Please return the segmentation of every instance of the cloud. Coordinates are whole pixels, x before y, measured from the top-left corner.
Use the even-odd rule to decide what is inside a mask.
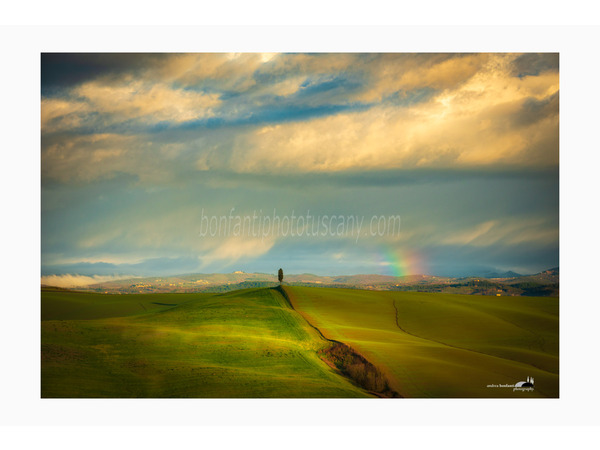
[[[382,104],[360,112],[341,113],[305,121],[263,126],[238,136],[230,166],[240,172],[274,172],[278,171],[325,172],[331,171],[424,168],[458,169],[502,165],[512,167],[550,167],[558,164],[558,75],[552,72],[539,77],[518,78],[509,76],[510,60],[504,56],[490,59],[482,70],[455,89],[443,90],[426,102],[403,108]]]
[[[49,275],[41,277],[41,284],[43,285],[67,288],[72,288],[88,286],[90,285],[123,279],[134,278],[130,275],[120,276],[102,276],[100,275],[88,276],[73,274],[66,274],[64,275]]]
[[[105,179],[110,179],[125,176],[144,184],[156,186],[174,183],[197,176],[196,161],[202,154],[208,157],[214,154],[216,158],[221,158],[219,151],[223,149],[227,142],[227,136],[219,143],[220,132],[210,136],[199,136],[188,141],[172,141],[146,135],[107,133],[72,135],[59,133],[42,137],[42,182],[57,181],[61,183],[71,183],[79,185]]]
[[[139,271],[194,270],[201,264],[212,271],[229,264],[279,266],[285,257],[326,270],[329,262],[320,261],[323,241],[309,248],[298,242],[243,239],[198,239],[199,214],[203,207],[215,215],[236,206],[236,211],[300,209],[327,214],[383,214],[402,214],[403,231],[396,239],[364,239],[354,254],[342,243],[330,244],[334,254],[352,255],[365,269],[370,261],[369,245],[402,248],[412,245],[433,249],[464,249],[463,258],[491,258],[504,248],[531,254],[531,260],[553,261],[558,227],[551,219],[557,215],[559,102],[558,56],[554,54],[165,54],[47,55],[42,56],[41,140],[42,176],[42,261],[46,264],[69,261],[75,266],[62,268],[60,273],[99,274],[133,273],[126,264]],[[107,266],[104,272],[76,272],[83,262],[124,264],[117,273]],[[337,268],[356,267],[346,256],[335,260]]]
[[[208,118],[214,116],[214,109],[221,104],[218,95],[172,88],[163,83],[151,83],[139,80],[132,80],[116,85],[95,81],[83,84],[73,89],[69,98],[44,98],[41,103],[42,133],[49,133],[80,128],[99,130],[127,121],[134,121],[139,124],[178,123]]]
[[[41,124],[42,130],[46,132],[51,131],[55,131],[61,128],[66,129],[78,127],[82,125],[85,117],[91,110],[88,104],[82,101],[76,101],[60,98],[43,98],[41,102]]]
[[[167,80],[172,83],[188,86],[198,86],[229,91],[244,91],[255,85],[252,75],[265,62],[260,53],[244,53],[236,54],[218,53],[196,54],[173,54],[164,60],[163,64],[152,68],[151,74],[159,78]]]
[[[482,223],[471,229],[454,234],[447,237],[443,240],[443,243],[452,245],[453,244],[459,244],[463,245],[470,244],[484,236],[496,225],[497,225],[497,221],[489,221]]]
[[[48,138],[42,136],[42,179],[51,179],[66,182],[71,181],[84,182],[114,175],[119,172],[132,172],[141,175],[144,171],[143,167],[147,166],[136,147],[140,149],[137,137],[107,133],[97,134],[80,136],[56,136]],[[126,167],[135,167],[135,170],[125,170]]]
[[[522,244],[541,246],[550,245],[557,242],[559,236],[558,227],[548,223],[543,219],[530,219],[522,218],[516,219],[512,218],[508,219],[487,221],[479,224],[474,227],[454,233],[441,238],[441,243],[445,245],[466,245],[478,247],[487,247],[495,245],[512,246]]]
[[[155,123],[163,121],[180,122],[213,116],[212,109],[220,104],[220,100],[216,94],[208,94],[180,89],[173,89],[162,83],[148,83],[147,81],[133,80],[118,86],[109,85],[93,82],[82,85],[74,90],[75,95],[84,99],[90,104],[90,108],[100,113],[114,115],[115,119],[126,120],[137,118],[147,122]]]
[[[530,76],[534,76],[538,75],[542,72],[549,71],[558,72],[559,66],[559,53],[526,53],[515,58],[512,64],[512,75],[520,77]]]
[[[488,167],[550,167],[558,164],[558,74],[543,55],[536,59],[509,54],[373,54],[334,54],[330,55],[276,54],[266,58],[259,54],[177,54],[136,60],[142,65],[126,71],[121,60],[101,75],[80,81],[63,96],[42,98],[42,167],[44,179],[84,182],[124,172],[155,183],[171,182],[194,170],[245,173],[326,172],[427,168],[455,170]],[[527,67],[528,60],[537,75],[515,76]]]
[[[397,92],[404,92],[425,87],[437,91],[454,89],[466,82],[477,73],[483,69],[490,58],[490,54],[470,54],[462,55],[440,54],[386,54],[368,63],[364,69],[369,75],[368,88],[356,95],[357,100],[370,102],[379,101]]]
[[[226,267],[244,258],[257,258],[268,252],[274,246],[275,241],[272,237],[264,238],[236,237],[230,237],[219,242],[214,248],[200,256],[203,268],[218,263]]]

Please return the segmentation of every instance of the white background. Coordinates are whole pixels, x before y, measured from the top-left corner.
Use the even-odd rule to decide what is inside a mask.
[[[482,7],[482,2],[436,2],[409,6],[388,2],[300,2],[248,2],[232,5],[171,2],[160,4],[109,1],[87,4],[72,2],[4,5],[0,20],[1,138],[2,232],[0,335],[0,414],[1,436],[13,444],[9,448],[24,448],[27,443],[53,448],[160,447],[202,446],[221,448],[228,445],[265,448],[337,447],[382,448],[388,447],[433,448],[459,443],[461,448],[507,448],[572,447],[579,441],[598,442],[599,361],[598,336],[600,314],[596,262],[598,255],[598,165],[600,113],[598,46],[600,30],[596,25],[598,15],[576,0],[561,8],[558,3],[507,1]],[[143,51],[203,51],[466,52],[560,52],[560,191],[561,310],[560,315],[560,399],[522,400],[369,400],[62,400],[40,399],[40,311],[39,307],[40,239],[40,52],[70,52]],[[208,27],[146,27],[162,25],[213,25]],[[124,27],[96,27],[107,23]]]

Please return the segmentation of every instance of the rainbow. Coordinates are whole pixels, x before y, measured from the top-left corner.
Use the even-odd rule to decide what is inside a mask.
[[[375,260],[381,269],[382,274],[399,277],[411,275],[420,275],[429,273],[422,254],[410,249],[399,249],[386,247],[375,253]]]

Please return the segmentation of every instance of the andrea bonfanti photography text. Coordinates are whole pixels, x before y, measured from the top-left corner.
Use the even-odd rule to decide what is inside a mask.
[[[528,376],[526,381],[520,381],[514,384],[488,384],[487,387],[490,388],[511,388],[513,392],[520,391],[526,391],[530,392],[534,390],[534,377]]]
[[[201,213],[199,237],[227,236],[265,237],[327,237],[355,237],[357,242],[361,236],[377,237],[390,236],[399,236],[401,227],[401,216],[397,214],[384,214],[368,216],[355,214],[315,214],[308,210],[298,213],[294,210],[286,214],[279,214],[276,208],[266,214],[262,209],[242,214],[236,213],[236,208],[231,208],[227,214],[211,214],[202,208]]]

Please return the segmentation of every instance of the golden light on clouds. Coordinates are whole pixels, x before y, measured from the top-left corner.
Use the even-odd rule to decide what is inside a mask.
[[[510,75],[509,59],[505,56],[486,56],[484,66],[467,81],[452,89],[446,89],[422,103],[400,107],[394,105],[376,106],[365,111],[339,114],[302,122],[287,123],[261,127],[239,139],[237,150],[231,163],[240,172],[283,170],[318,171],[334,171],[362,169],[475,167],[496,164],[546,167],[558,164],[558,99],[553,97],[558,93],[558,73],[553,73],[540,76],[519,78]],[[515,121],[526,104],[540,102],[532,120]],[[452,70],[448,73],[452,83],[457,72]],[[443,73],[437,73],[437,80],[441,82]],[[272,158],[273,151],[277,151],[277,159]],[[543,152],[537,151],[540,146],[544,148]]]

